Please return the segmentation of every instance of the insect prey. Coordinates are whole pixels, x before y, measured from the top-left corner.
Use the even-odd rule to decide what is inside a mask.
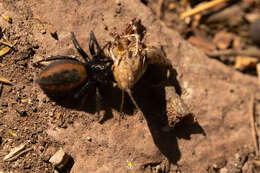
[[[131,100],[137,109],[142,112],[140,108],[136,102],[132,94],[131,89],[140,79],[146,71],[148,66],[151,64],[155,64],[167,67],[171,67],[171,62],[167,59],[165,54],[161,48],[157,46],[153,45],[145,44],[142,40],[145,34],[145,27],[141,23],[141,21],[134,18],[126,28],[124,33],[120,35],[116,34],[115,33],[114,40],[108,47],[108,52],[110,56],[114,62],[112,67],[113,75],[118,87],[122,90],[122,99],[120,107],[120,112],[122,112],[124,103],[124,93],[127,92]]]

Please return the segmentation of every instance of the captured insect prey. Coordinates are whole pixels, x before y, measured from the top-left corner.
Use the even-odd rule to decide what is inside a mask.
[[[80,55],[81,55],[85,62],[82,62],[74,58],[66,56],[55,56],[44,59],[39,61],[34,64],[38,64],[47,61],[56,61],[52,63],[42,70],[38,76],[37,82],[42,89],[47,93],[54,93],[71,92],[76,90],[74,97],[78,98],[84,94],[90,86],[94,87],[96,91],[96,109],[99,115],[101,101],[100,88],[101,85],[111,83],[113,80],[112,68],[113,62],[110,58],[106,57],[102,49],[97,42],[97,41],[93,32],[91,31],[90,33],[89,50],[92,57],[91,59],[87,54],[80,46],[78,42],[75,37],[73,31],[71,34],[71,38],[74,45]]]
[[[122,99],[120,107],[120,112],[122,112],[124,103],[124,92],[127,92],[130,98],[137,109],[141,111],[140,107],[138,105],[132,95],[131,88],[136,84],[146,71],[148,66],[151,64],[155,64],[167,67],[171,67],[171,62],[167,59],[165,54],[161,48],[156,46],[143,43],[142,39],[145,33],[145,29],[140,20],[137,20],[134,18],[127,27],[124,33],[120,35],[114,33],[115,37],[113,42],[108,46],[108,53],[113,60],[114,61],[112,69],[114,77],[118,87],[122,90]]]

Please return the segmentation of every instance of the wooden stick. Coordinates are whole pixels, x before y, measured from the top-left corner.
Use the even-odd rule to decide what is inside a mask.
[[[180,17],[182,19],[183,19],[187,17],[189,17],[195,15],[199,13],[201,13],[201,12],[216,6],[216,5],[220,5],[219,4],[227,2],[229,0],[214,0],[212,1],[211,1],[207,3],[200,5],[195,8],[190,10],[191,11],[183,12]]]
[[[228,50],[214,51],[210,52],[206,52],[207,55],[212,57],[227,56],[249,56],[256,57],[260,58],[260,50],[254,49],[243,50],[239,50],[227,49]]]
[[[254,96],[252,92],[249,105],[249,114],[251,129],[253,140],[256,152],[256,153],[257,158],[259,156],[259,152],[258,137],[256,131],[255,124],[254,109]]]
[[[260,63],[258,63],[256,67],[257,71],[258,79],[258,83],[260,89]]]
[[[9,81],[9,80],[5,78],[0,76],[0,83],[8,84],[9,85],[14,85],[10,82],[12,81]]]
[[[17,159],[22,155],[28,152],[29,151],[33,150],[32,146],[31,148],[26,149],[23,151],[19,153],[13,157],[5,161],[13,161]]]
[[[158,19],[161,19],[161,13],[164,0],[159,0],[157,6],[156,11],[156,15]]]
[[[2,95],[3,87],[3,83],[1,81],[0,83],[0,98]]]

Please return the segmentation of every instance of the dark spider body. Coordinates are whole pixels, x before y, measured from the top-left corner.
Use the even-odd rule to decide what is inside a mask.
[[[100,101],[100,94],[99,89],[102,84],[106,84],[114,82],[113,77],[112,69],[113,61],[104,55],[103,49],[98,44],[93,32],[91,30],[90,34],[89,49],[91,54],[93,58],[91,60],[89,57],[79,45],[73,33],[71,33],[71,38],[73,43],[75,47],[79,53],[83,58],[86,62],[82,62],[76,59],[66,56],[56,56],[50,57],[40,61],[36,62],[38,64],[45,61],[50,61],[57,60],[43,69],[40,73],[38,77],[37,82],[42,89],[47,93],[66,93],[71,92],[76,90],[76,94],[73,96],[77,97],[81,95],[89,86],[94,86],[96,90],[97,98],[96,96],[97,101]],[[97,52],[94,50],[96,45]]]
[[[85,63],[85,64],[75,59],[66,59],[69,57],[64,56],[64,60],[60,60],[50,64],[40,73],[37,81],[40,86],[44,91],[51,92],[64,92],[71,91],[85,84],[94,83],[110,83],[112,79],[111,66],[113,65],[109,62],[103,61],[93,61]]]
[[[55,62],[46,67],[39,75],[39,77],[37,81],[41,88],[46,91],[53,92],[58,92],[69,91],[74,89],[80,86],[81,84],[86,83],[88,75],[87,70],[84,65],[84,64],[75,60],[62,60]]]

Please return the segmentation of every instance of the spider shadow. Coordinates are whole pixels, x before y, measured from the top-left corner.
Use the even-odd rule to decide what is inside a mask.
[[[89,87],[85,92],[80,95],[81,96],[76,97],[78,93],[82,86],[79,86],[79,87],[73,90],[71,90],[68,92],[49,92],[44,90],[44,92],[50,99],[52,101],[57,105],[71,109],[82,111],[92,114],[95,114],[96,112],[96,91],[94,86]],[[104,91],[108,92],[111,88],[112,90],[114,88],[111,86],[103,86],[99,88],[102,96],[104,95]],[[102,99],[101,108],[101,112],[104,107],[108,107],[103,105],[105,101],[103,100]]]
[[[177,139],[180,138],[188,140],[192,134],[206,134],[198,122],[192,125],[181,122],[177,124],[174,128],[168,131],[163,130],[168,124],[168,120],[165,114],[166,110],[166,94],[171,94],[165,92],[165,88],[161,86],[159,87],[153,87],[166,80],[170,81],[169,85],[176,89],[177,94],[181,95],[181,88],[177,79],[177,72],[173,69],[170,70],[170,75],[167,75],[166,70],[158,66],[150,65],[141,79],[132,90],[133,91],[133,95],[141,109],[147,122],[148,126],[153,138],[155,144],[164,156],[168,159],[169,163],[177,164],[177,162],[181,157],[181,153],[179,148]],[[77,90],[65,94],[67,95],[62,95],[52,94],[48,96],[59,105],[72,109],[81,110],[92,114],[96,114],[96,98],[95,87],[88,89],[81,98],[75,98],[74,96]],[[101,95],[103,96],[102,109],[105,110],[105,114],[100,122],[103,123],[113,117],[112,109],[119,111],[121,102],[121,90],[111,85],[102,85],[100,88]],[[129,97],[126,94],[123,112],[124,114],[133,115],[136,110]]]
[[[181,88],[176,77],[177,73],[175,69],[170,69],[170,77],[167,73],[166,69],[160,68],[162,67],[151,65],[140,81],[134,89],[134,96],[137,102],[142,110],[153,138],[154,142],[163,155],[168,159],[169,163],[176,164],[181,157],[181,153],[179,149],[177,139],[182,138],[188,140],[190,139],[191,134],[201,134],[205,135],[204,131],[198,122],[194,124],[188,124],[183,122],[177,123],[174,129],[167,131],[163,130],[168,124],[168,120],[165,114],[166,110],[166,94],[172,94],[170,93],[166,93],[164,87],[153,87],[161,82],[166,80],[167,77],[169,82],[170,81],[169,85],[176,89],[177,94],[181,95]]]
[[[95,86],[91,86],[78,97],[76,97],[76,96],[78,92],[82,87],[81,85],[77,88],[68,92],[49,92],[44,90],[44,93],[49,97],[51,101],[55,102],[55,104],[63,107],[75,110],[86,112],[90,114],[96,114],[97,110],[96,105],[99,104],[101,109],[100,112],[104,111],[105,114],[99,119],[99,123],[101,123],[101,124],[110,119],[113,118],[112,109],[117,110],[119,113],[120,109],[121,99],[121,93],[122,95],[121,89],[112,86],[112,84],[100,84],[99,87],[100,94],[102,97],[102,99],[100,103],[98,103],[97,98]],[[125,106],[123,110],[123,114],[133,115],[135,110],[135,108],[130,99],[127,95],[125,98]],[[95,115],[92,116],[95,118]]]

